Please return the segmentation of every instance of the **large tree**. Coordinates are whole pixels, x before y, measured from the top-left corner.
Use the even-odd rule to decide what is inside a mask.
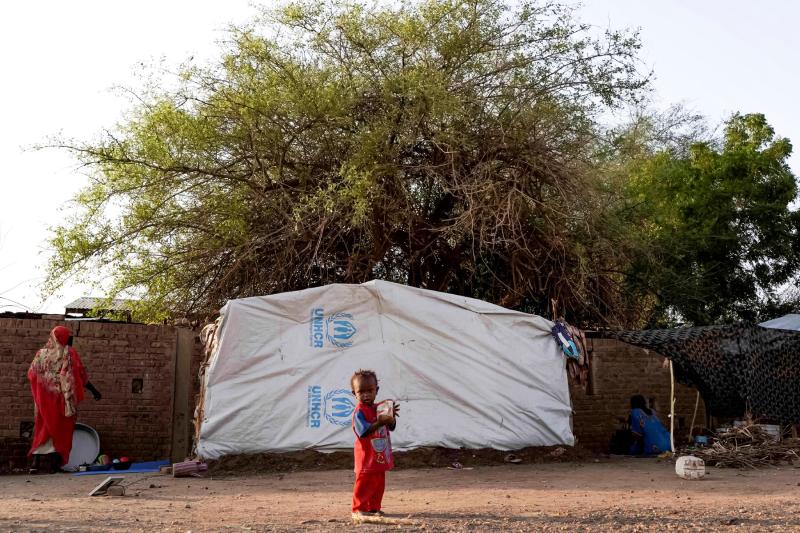
[[[699,129],[682,127],[699,124],[697,118],[675,113],[664,116],[643,116],[617,138],[617,163],[622,165],[628,202],[624,215],[635,230],[631,237],[638,236],[640,253],[631,264],[628,273],[629,297],[652,303],[644,318],[652,325],[669,325],[679,322],[700,325],[740,320],[753,321],[772,317],[798,303],[796,291],[792,290],[800,272],[800,211],[791,208],[798,195],[797,180],[787,164],[792,148],[789,139],[778,137],[762,114],[735,115],[727,121],[719,139]]]
[[[636,34],[611,31],[599,38],[565,6],[547,1],[517,3],[514,11],[493,0],[429,0],[392,7],[369,7],[354,2],[294,3],[267,13],[252,27],[236,29],[218,65],[184,69],[176,80],[162,80],[178,88],[144,93],[129,120],[96,142],[62,142],[91,169],[91,184],[78,195],[76,214],[55,230],[48,288],[58,287],[68,275],[111,278],[110,295],[128,292],[142,298],[141,317],[154,320],[173,312],[210,312],[230,298],[286,291],[335,282],[359,282],[379,278],[472,296],[544,313],[557,301],[558,312],[583,322],[617,322],[627,249],[608,206],[615,193],[597,176],[598,116],[608,109],[636,101],[648,79],[638,72]]]

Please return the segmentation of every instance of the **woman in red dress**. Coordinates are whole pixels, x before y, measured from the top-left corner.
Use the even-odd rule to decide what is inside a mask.
[[[52,330],[46,345],[37,352],[28,370],[28,375],[35,405],[35,422],[33,440],[29,455],[33,457],[32,473],[37,472],[39,465],[39,458],[43,455],[51,455],[57,468],[68,462],[72,446],[73,433],[77,416],[77,405],[84,397],[84,387],[92,393],[96,401],[102,396],[89,381],[87,372],[71,342],[70,330],[63,326],[57,326]]]

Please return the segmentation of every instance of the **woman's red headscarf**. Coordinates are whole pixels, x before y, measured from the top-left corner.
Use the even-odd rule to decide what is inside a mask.
[[[63,395],[64,401],[64,409],[63,416],[73,416],[76,412],[76,405],[83,397],[83,387],[86,383],[85,372],[79,359],[73,348],[67,345],[71,330],[63,326],[58,326],[53,329],[46,345],[37,352],[30,366],[28,375],[32,385],[37,384],[50,394]]]
[[[51,333],[58,343],[62,346],[67,346],[71,332],[67,327],[63,326],[56,326]]]

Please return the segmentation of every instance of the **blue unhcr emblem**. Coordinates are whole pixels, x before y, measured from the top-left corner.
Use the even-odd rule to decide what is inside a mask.
[[[324,398],[324,416],[327,421],[335,425],[346,426],[350,425],[353,412],[355,408],[355,403],[351,391],[344,389],[337,389],[327,393]]]
[[[341,348],[351,347],[353,343],[351,339],[357,332],[357,329],[351,321],[354,317],[348,313],[337,313],[328,317],[326,321],[326,336],[329,342],[335,346]]]

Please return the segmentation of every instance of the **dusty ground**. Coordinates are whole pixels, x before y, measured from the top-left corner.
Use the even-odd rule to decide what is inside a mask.
[[[652,459],[605,459],[598,462],[477,466],[471,470],[425,469],[400,470],[389,474],[384,508],[390,515],[411,519],[415,525],[390,526],[352,525],[348,522],[352,473],[346,470],[239,476],[217,474],[209,479],[175,479],[165,476],[141,474],[126,476],[126,497],[89,497],[85,496],[104,476],[75,477],[70,475],[0,476],[0,531],[360,531],[365,532],[389,529],[401,531],[577,531],[582,530],[605,531],[800,531],[800,468],[786,467],[753,471],[710,469],[710,476],[700,481],[686,481],[675,477],[673,464]]]
[[[209,471],[215,475],[234,475],[253,472],[286,473],[287,472],[353,469],[353,452],[342,451],[330,453],[321,453],[310,450],[277,454],[271,453],[248,455],[229,456],[209,463]],[[404,469],[422,469],[446,467],[458,462],[465,467],[479,467],[503,465],[507,462],[509,452],[491,449],[453,449],[438,447],[424,447],[413,450],[394,452],[395,470]],[[529,447],[515,451],[511,454],[526,464],[535,464],[559,462],[590,462],[596,455],[578,446],[547,446],[543,447]]]

